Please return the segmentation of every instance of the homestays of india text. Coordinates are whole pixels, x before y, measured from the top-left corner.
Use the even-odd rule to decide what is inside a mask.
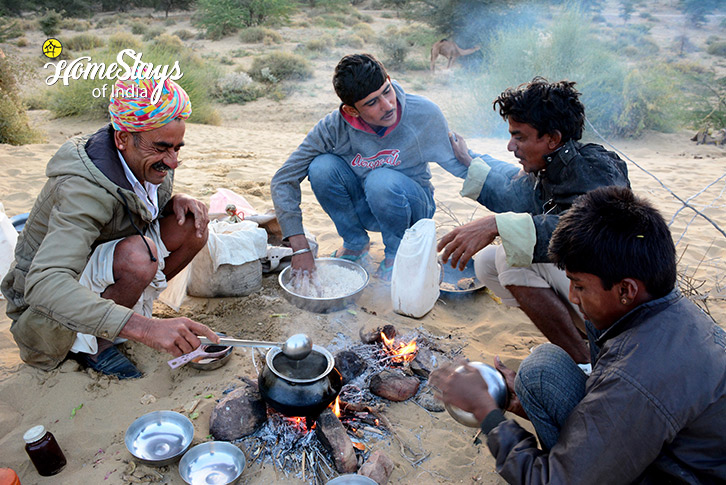
[[[45,64],[43,68],[54,67],[55,71],[52,75],[48,76],[45,81],[48,86],[53,85],[60,80],[67,86],[70,80],[89,79],[125,80],[130,79],[155,79],[159,82],[153,92],[151,98],[152,103],[156,103],[161,95],[161,88],[165,79],[178,80],[183,76],[178,61],[174,62],[173,66],[165,65],[156,65],[142,61],[143,54],[132,49],[124,49],[118,53],[115,62],[109,64],[92,62],[91,56],[83,56],[71,61],[61,60],[56,63],[49,62]]]

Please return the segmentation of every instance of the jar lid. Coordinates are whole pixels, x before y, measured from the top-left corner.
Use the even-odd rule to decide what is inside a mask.
[[[31,428],[23,435],[23,439],[24,439],[26,443],[32,443],[42,438],[45,434],[45,429],[43,425],[39,425]]]

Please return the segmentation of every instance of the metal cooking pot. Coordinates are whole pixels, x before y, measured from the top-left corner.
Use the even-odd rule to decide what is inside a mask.
[[[281,349],[276,347],[269,350],[266,356],[266,362],[259,375],[258,384],[261,395],[268,404],[277,411],[291,417],[316,417],[332,403],[338,395],[342,387],[342,378],[340,372],[335,368],[333,356],[328,350],[320,346],[314,345],[310,354],[302,360],[293,360],[286,356]]]

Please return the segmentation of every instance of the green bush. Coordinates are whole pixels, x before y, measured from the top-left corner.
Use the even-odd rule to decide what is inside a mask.
[[[131,33],[135,35],[144,35],[148,31],[149,27],[147,23],[138,20],[131,22]]]
[[[18,88],[14,73],[14,69],[9,59],[5,58],[0,58],[0,143],[6,143],[14,145],[18,145],[37,142],[41,141],[41,134],[30,127],[26,112],[18,94]]]
[[[74,51],[80,51],[93,49],[104,46],[104,40],[94,34],[85,33],[74,36],[64,42],[64,47]]]
[[[283,40],[282,36],[278,32],[271,29],[259,26],[255,26],[242,29],[239,36],[239,40],[244,43],[263,43],[268,44],[277,43],[281,43]]]
[[[116,32],[109,37],[108,42],[108,49],[112,52],[117,52],[124,49],[132,49],[138,52],[142,49],[143,44],[137,37],[128,32]]]
[[[250,76],[243,72],[227,74],[218,80],[215,93],[215,97],[219,98],[223,102],[229,104],[235,103],[240,104],[254,100],[264,95],[267,90],[265,86],[252,80]]]
[[[718,56],[722,57],[726,57],[726,41],[719,41],[711,43],[706,50],[709,54]]]
[[[589,120],[602,133],[608,135],[636,135],[647,129],[662,129],[673,122],[666,113],[678,102],[679,87],[674,78],[671,85],[661,82],[664,77],[656,67],[641,67],[636,74],[630,74],[633,70],[610,48],[592,33],[592,28],[580,14],[565,11],[545,31],[524,27],[503,31],[494,37],[488,47],[487,58],[480,72],[467,80],[465,89],[473,94],[478,108],[476,112],[464,117],[466,126],[476,126],[488,135],[506,135],[506,125],[492,108],[492,102],[504,89],[531,81],[537,75],[552,81],[566,79],[576,82]],[[648,75],[653,76],[653,82],[648,82]]]
[[[24,33],[20,26],[20,24],[17,20],[0,17],[0,42],[5,42],[10,39],[14,39],[20,37]]]
[[[217,40],[234,33],[242,28],[259,25],[267,21],[273,21],[286,18],[292,10],[292,4],[286,0],[199,0],[198,7],[200,14],[199,25],[205,29],[207,37],[213,40]]]
[[[189,40],[193,38],[195,34],[192,32],[188,30],[184,29],[181,29],[174,32],[174,35],[181,39],[183,41]]]
[[[63,13],[56,12],[55,10],[47,10],[43,16],[39,20],[39,25],[43,33],[47,36],[53,36],[57,35],[60,31],[60,25],[63,18]]]
[[[255,81],[273,84],[283,80],[303,80],[312,77],[312,68],[309,62],[304,58],[298,55],[286,52],[274,52],[254,59],[249,74]]]

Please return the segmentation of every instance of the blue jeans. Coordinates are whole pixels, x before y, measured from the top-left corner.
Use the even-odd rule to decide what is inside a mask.
[[[574,408],[584,398],[587,376],[564,350],[554,344],[546,343],[536,347],[533,351],[521,364],[515,380],[515,391],[523,407],[535,429],[542,448],[546,451],[552,448],[559,438],[560,431]]]
[[[309,166],[308,175],[313,191],[319,203],[334,222],[337,232],[342,238],[346,249],[353,251],[361,251],[369,242],[368,231],[381,232],[384,245],[386,258],[394,258],[405,231],[420,219],[433,217],[435,209],[432,188],[425,188],[410,178],[395,170],[383,167],[371,171],[364,180],[360,179],[342,158],[331,154],[324,154],[316,157]]]

